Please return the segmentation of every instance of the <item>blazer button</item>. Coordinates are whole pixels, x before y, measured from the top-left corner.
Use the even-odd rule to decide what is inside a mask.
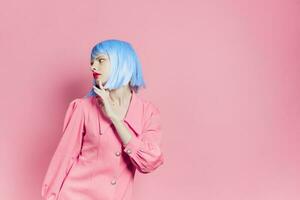
[[[116,184],[116,180],[114,178],[111,182],[112,185],[115,185]]]
[[[131,153],[131,149],[128,149],[127,152],[129,155]]]
[[[116,152],[115,153],[116,156],[120,156],[122,154],[118,151]]]
[[[104,134],[100,131],[99,134],[102,135]]]

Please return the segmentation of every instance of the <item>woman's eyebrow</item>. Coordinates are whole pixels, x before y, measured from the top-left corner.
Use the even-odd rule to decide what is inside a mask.
[[[102,58],[106,58],[105,55],[100,55],[95,58],[96,59],[101,57]]]

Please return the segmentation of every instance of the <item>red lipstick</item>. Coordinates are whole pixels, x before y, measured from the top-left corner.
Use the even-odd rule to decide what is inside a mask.
[[[93,72],[94,79],[95,78],[96,78],[102,74],[95,72]]]

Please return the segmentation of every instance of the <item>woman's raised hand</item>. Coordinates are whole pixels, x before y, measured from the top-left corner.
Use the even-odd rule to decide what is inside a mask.
[[[98,96],[97,97],[98,102],[102,109],[102,110],[109,119],[114,120],[121,120],[116,113],[116,111],[114,108],[115,105],[112,100],[109,94],[109,90],[105,89],[102,84],[101,80],[96,80],[100,88],[101,89],[97,88],[99,87],[93,86],[93,89]]]

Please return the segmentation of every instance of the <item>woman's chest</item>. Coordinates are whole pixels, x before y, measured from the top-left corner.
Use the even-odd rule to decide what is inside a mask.
[[[85,130],[82,141],[82,146],[81,155],[87,160],[91,161],[104,160],[109,161],[107,160],[114,159],[117,155],[117,157],[121,156],[122,152],[122,142],[114,126],[109,119],[105,118],[105,116],[97,109],[92,109],[88,114],[85,121]]]

